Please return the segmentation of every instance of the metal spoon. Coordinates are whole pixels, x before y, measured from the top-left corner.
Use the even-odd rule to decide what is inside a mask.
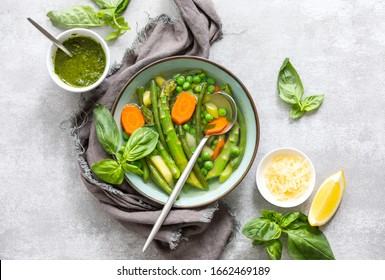
[[[227,119],[230,121],[228,125],[218,133],[206,134],[197,147],[187,165],[176,184],[173,190],[163,208],[159,217],[154,225],[150,234],[142,250],[143,253],[147,249],[150,244],[166,218],[175,202],[181,190],[191,171],[203,148],[210,136],[223,134],[227,132],[232,128],[234,124],[237,119],[237,109],[236,105],[234,101],[228,94],[221,92],[217,92],[212,95],[211,102],[217,105],[218,107],[225,108],[228,116],[231,117]]]
[[[36,28],[50,40],[59,48],[69,56],[72,57],[73,55],[65,46],[54,37],[47,31],[37,23],[35,21],[28,17],[27,20],[33,24]]]

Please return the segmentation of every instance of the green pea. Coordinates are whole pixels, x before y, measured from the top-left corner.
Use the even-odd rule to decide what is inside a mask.
[[[127,141],[129,138],[128,134],[123,130],[122,131],[122,136],[125,141]]]
[[[212,115],[208,113],[205,115],[205,120],[208,122],[210,122],[214,119]]]
[[[204,120],[201,120],[202,125],[206,125],[207,123],[206,119],[202,119]]]
[[[194,94],[194,92],[191,88],[186,91],[192,94]]]
[[[211,161],[205,161],[204,164],[204,169],[209,170],[211,170],[213,167],[213,162]]]
[[[213,150],[215,150],[216,146],[217,145],[212,145],[211,148]]]
[[[218,111],[219,116],[223,117],[226,116],[227,112],[225,108],[219,108]]]
[[[239,156],[240,152],[240,150],[238,146],[235,146],[231,148],[231,154],[234,158],[235,157]]]
[[[204,152],[201,156],[204,161],[206,161],[210,159],[211,159],[211,157],[210,153],[206,152]]]
[[[195,135],[196,133],[196,129],[195,128],[191,128],[189,132],[190,134]]]
[[[186,124],[183,125],[183,129],[186,131],[189,131],[190,129],[190,125],[186,123]]]
[[[182,85],[185,83],[185,77],[183,76],[179,76],[177,79],[177,84],[181,86]]]
[[[184,82],[182,86],[183,90],[187,90],[190,89],[191,85],[190,82],[186,82],[188,81]]]
[[[202,89],[201,85],[196,85],[194,89],[194,90],[196,93],[200,93]]]
[[[207,90],[209,93],[213,93],[215,90],[215,86],[214,85],[210,85],[207,87]]]
[[[218,139],[215,139],[213,142],[214,145],[216,146],[218,143]]]
[[[177,80],[180,75],[181,77],[181,75],[179,72],[177,75],[176,73],[173,77],[174,80]]]
[[[209,85],[215,85],[215,79],[214,79],[211,77],[207,77],[207,80],[206,80]]]
[[[203,160],[200,156],[197,160],[198,163],[203,163]]]
[[[184,79],[186,79],[186,82],[192,83],[193,79],[192,76],[188,76]]]
[[[182,91],[184,89],[180,86],[178,86],[177,85],[176,90],[178,93]]]
[[[199,73],[199,76],[201,79],[202,80],[206,78],[206,75],[203,71],[200,75]]]
[[[205,176],[209,173],[208,172],[207,169],[203,168],[201,170],[202,175]]]
[[[201,78],[197,75],[193,77],[193,82],[198,84],[199,83],[201,82]]]

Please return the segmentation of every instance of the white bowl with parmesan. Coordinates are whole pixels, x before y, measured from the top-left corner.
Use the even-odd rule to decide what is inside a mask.
[[[313,164],[307,156],[299,150],[291,148],[281,148],[272,151],[265,155],[260,162],[257,169],[256,180],[257,186],[260,193],[266,200],[274,205],[285,208],[294,207],[300,205],[310,197],[314,189],[316,175]]]

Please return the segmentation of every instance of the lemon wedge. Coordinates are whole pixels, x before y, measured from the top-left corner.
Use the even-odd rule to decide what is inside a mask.
[[[344,172],[342,170],[330,176],[322,183],[314,197],[310,208],[308,218],[310,225],[315,226],[320,226],[325,224],[332,218],[341,202],[344,192],[346,183],[345,182]]]

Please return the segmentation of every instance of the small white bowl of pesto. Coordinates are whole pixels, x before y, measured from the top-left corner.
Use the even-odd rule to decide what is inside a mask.
[[[76,28],[65,31],[56,38],[73,54],[72,58],[52,44],[49,49],[47,57],[47,65],[49,73],[54,82],[62,88],[71,92],[80,93],[89,91],[97,87],[106,77],[109,71],[110,65],[110,55],[108,47],[105,41],[96,33],[90,30],[81,28]]]

